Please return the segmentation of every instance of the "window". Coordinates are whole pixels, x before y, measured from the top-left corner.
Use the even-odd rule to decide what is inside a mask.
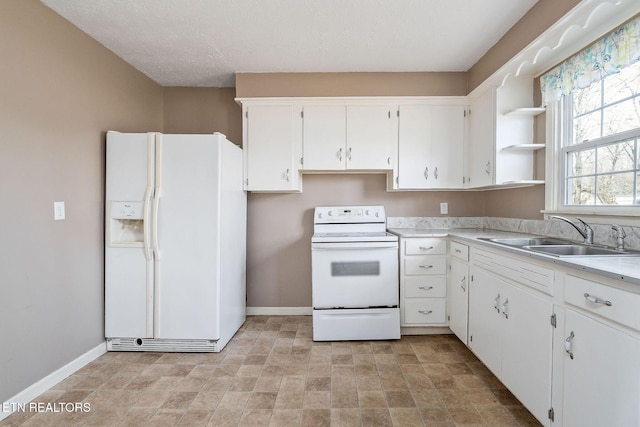
[[[617,215],[640,217],[640,167],[640,17],[639,15],[552,69],[540,78],[543,102],[547,107],[547,135],[552,149],[547,151],[546,165],[548,169],[545,207],[549,211],[601,215]]]
[[[640,61],[615,73],[582,89],[574,90],[565,106],[569,127],[561,150],[564,168],[563,204],[569,206],[640,206],[640,158],[639,154],[640,124]]]

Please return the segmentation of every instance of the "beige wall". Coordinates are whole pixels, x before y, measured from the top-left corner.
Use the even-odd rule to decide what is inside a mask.
[[[235,101],[235,88],[200,88],[178,87],[163,87],[164,109],[163,117],[164,121],[163,133],[205,133],[220,132],[225,134],[229,140],[241,146],[242,140],[242,109]]]
[[[311,258],[310,243],[313,232],[313,209],[320,205],[379,204],[384,205],[389,216],[439,216],[439,202],[448,202],[450,214],[454,216],[479,216],[483,215],[484,195],[479,192],[386,192],[386,175],[381,174],[359,175],[303,175],[304,191],[300,194],[272,194],[250,193],[248,199],[248,225],[247,282],[248,307],[311,307]]]
[[[463,96],[467,94],[467,73],[355,73],[236,73],[236,93],[238,98],[252,97],[305,96]]]
[[[162,89],[72,25],[36,0],[1,0],[0,8],[0,326],[0,401],[4,401],[104,341],[103,224],[104,156],[105,131],[109,129],[124,131],[147,131],[162,128]],[[53,221],[53,201],[64,201],[66,205],[66,221]]]
[[[490,76],[552,25],[578,4],[581,0],[539,0],[469,71],[468,72],[468,88],[470,92]]]

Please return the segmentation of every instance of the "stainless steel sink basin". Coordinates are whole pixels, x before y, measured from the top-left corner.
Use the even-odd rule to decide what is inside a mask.
[[[480,239],[492,242],[509,246],[522,247],[526,246],[559,245],[572,244],[572,242],[567,241],[560,239],[551,238],[543,237],[537,238],[482,238]]]
[[[575,243],[567,240],[547,237],[516,237],[512,238],[479,238],[482,240],[530,251],[558,257],[574,257],[597,256],[640,256],[640,252],[636,251],[619,251],[613,248],[607,247]]]
[[[574,244],[567,244],[565,245],[527,245],[522,247],[522,248],[554,256],[562,257],[573,256],[626,256],[633,255],[638,256],[640,253],[636,252],[620,251],[611,248]]]

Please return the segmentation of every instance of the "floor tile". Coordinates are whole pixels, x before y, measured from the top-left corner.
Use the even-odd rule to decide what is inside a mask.
[[[485,426],[489,427],[540,426],[538,422],[481,362],[453,335],[406,336],[394,341],[313,342],[311,316],[250,316],[221,353],[107,353],[60,382],[34,400],[41,403],[70,402],[89,403],[91,410],[87,413],[22,412],[13,414],[0,422],[0,427],[35,426],[226,426],[336,426],[419,426],[442,427]]]

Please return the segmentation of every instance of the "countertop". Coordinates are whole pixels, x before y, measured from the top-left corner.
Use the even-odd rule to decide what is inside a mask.
[[[640,286],[640,260],[640,256],[597,256],[575,257],[557,257],[499,244],[479,239],[484,238],[533,237],[541,237],[536,235],[485,229],[427,229],[405,228],[390,228],[388,231],[401,237],[451,237],[459,240],[509,252],[515,254],[595,274],[623,282]],[[640,293],[640,288],[635,292]]]

